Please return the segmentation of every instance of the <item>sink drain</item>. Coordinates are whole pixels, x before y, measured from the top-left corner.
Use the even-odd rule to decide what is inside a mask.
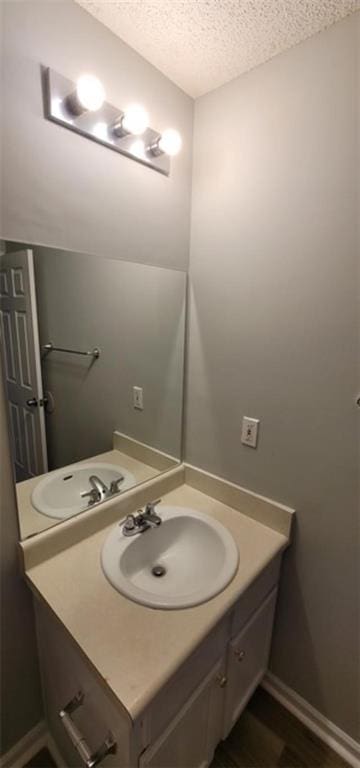
[[[160,565],[156,565],[152,568],[151,572],[153,576],[157,577],[161,577],[166,574],[166,569],[164,566]]]

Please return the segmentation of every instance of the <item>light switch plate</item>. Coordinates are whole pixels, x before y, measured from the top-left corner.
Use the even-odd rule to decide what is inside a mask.
[[[142,387],[134,386],[133,389],[133,407],[139,410],[143,410],[144,409],[143,400],[143,391]]]
[[[244,416],[242,422],[241,442],[249,447],[256,448],[257,444],[258,435],[259,419],[256,419]]]

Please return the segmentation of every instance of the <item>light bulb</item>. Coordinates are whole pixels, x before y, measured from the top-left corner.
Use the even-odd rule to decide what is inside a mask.
[[[159,149],[163,152],[170,156],[174,156],[180,152],[182,145],[182,140],[180,135],[178,131],[174,129],[166,129],[162,134],[158,142]]]
[[[77,82],[76,95],[79,103],[84,110],[95,111],[100,109],[105,99],[105,91],[103,86],[99,79],[92,75],[82,75]]]
[[[125,111],[122,121],[122,127],[125,132],[135,135],[142,135],[148,127],[149,123],[149,116],[146,110],[140,104],[131,104]]]

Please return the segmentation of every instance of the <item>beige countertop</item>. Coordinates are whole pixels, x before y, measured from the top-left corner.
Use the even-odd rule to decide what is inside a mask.
[[[100,561],[101,547],[114,523],[27,570],[29,583],[57,616],[116,697],[135,720],[180,665],[191,653],[269,562],[288,545],[288,537],[188,485],[184,484],[163,496],[163,503],[195,508],[214,517],[225,525],[233,535],[239,549],[240,557],[239,568],[232,582],[218,595],[202,605],[182,610],[156,610],[142,606],[125,598],[109,584],[102,572]]]

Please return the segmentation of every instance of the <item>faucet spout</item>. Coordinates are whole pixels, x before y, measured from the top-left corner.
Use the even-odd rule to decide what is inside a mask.
[[[93,489],[97,492],[99,501],[102,500],[108,496],[109,490],[104,482],[96,475],[91,475],[89,478],[89,482]]]
[[[109,488],[107,486],[98,476],[94,474],[89,477],[89,482],[92,489],[88,492],[84,492],[80,494],[82,498],[89,497],[89,505],[98,503],[120,493],[121,492],[119,486],[124,481],[124,477],[120,472],[119,475],[116,479],[112,481]]]

